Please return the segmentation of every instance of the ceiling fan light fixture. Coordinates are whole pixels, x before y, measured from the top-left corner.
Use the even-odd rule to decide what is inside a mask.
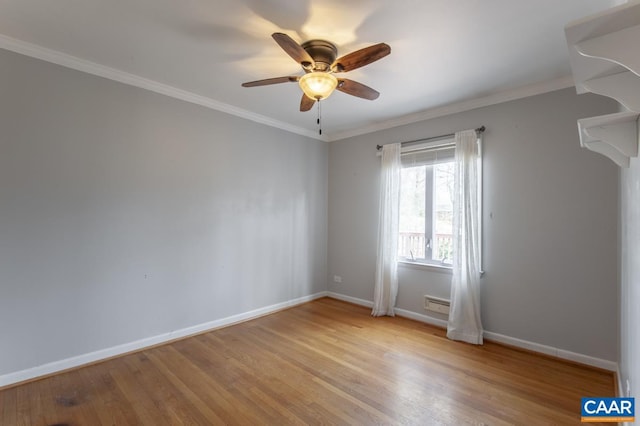
[[[336,89],[338,82],[337,78],[332,74],[325,72],[312,72],[304,75],[299,79],[299,85],[307,97],[316,100],[323,100],[330,96],[332,92]]]

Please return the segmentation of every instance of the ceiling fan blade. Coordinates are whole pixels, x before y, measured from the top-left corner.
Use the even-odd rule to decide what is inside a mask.
[[[286,76],[282,77],[279,77],[260,80],[242,83],[242,87],[252,87],[268,85],[275,84],[291,82],[297,82],[300,77],[294,76]]]
[[[282,49],[297,62],[301,64],[305,69],[307,68],[311,69],[316,65],[313,59],[302,46],[295,41],[289,36],[283,33],[273,33],[272,36]]]
[[[384,43],[379,43],[350,53],[335,60],[331,67],[334,72],[345,72],[353,70],[369,64],[378,60],[390,54],[391,50],[390,46]]]
[[[316,101],[315,100],[310,98],[303,93],[302,98],[300,104],[300,111],[308,111],[312,108]]]
[[[344,79],[338,79],[337,90],[350,95],[370,100],[374,100],[379,97],[380,93],[373,89],[361,83],[352,80]]]

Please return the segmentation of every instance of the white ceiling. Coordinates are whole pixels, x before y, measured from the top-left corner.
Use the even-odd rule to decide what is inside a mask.
[[[619,0],[386,0],[61,0],[0,0],[0,47],[30,55],[171,95],[303,134],[316,135],[316,108],[306,113],[298,112],[301,92],[296,83],[249,88],[240,87],[242,82],[272,77],[302,74],[301,68],[269,37],[274,32],[284,32],[299,42],[317,38],[330,40],[338,46],[340,56],[379,41],[391,45],[392,53],[379,61],[344,75],[379,90],[381,96],[373,102],[336,92],[322,104],[324,138],[331,140],[407,122],[458,105],[476,105],[478,101],[513,97],[518,94],[569,86],[571,82],[564,26],[569,22],[624,2]]]

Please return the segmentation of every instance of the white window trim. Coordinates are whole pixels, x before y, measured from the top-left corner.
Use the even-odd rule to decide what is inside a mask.
[[[452,136],[448,136],[435,140],[431,140],[424,142],[411,142],[406,144],[401,147],[401,154],[428,149],[432,149],[440,147],[450,146],[455,144],[455,140]],[[382,154],[381,151],[377,151],[376,156],[381,157]]]
[[[481,134],[478,137],[478,148],[480,160],[479,165],[479,186],[478,190],[479,198],[478,202],[479,214],[480,264],[480,273],[484,276],[483,259],[483,248],[484,244],[483,235],[483,167],[484,160],[483,155],[483,138]],[[452,274],[452,266],[444,264],[438,264],[435,260],[433,264],[399,257],[397,259],[399,265],[416,269],[427,270],[438,272]],[[426,149],[433,149],[435,148],[449,146],[455,143],[455,137],[447,136],[440,139],[417,143],[413,143],[401,147],[401,154]],[[377,156],[381,156],[381,152],[377,151]]]
[[[415,261],[407,260],[399,258],[397,261],[399,266],[406,268],[421,270],[425,270],[450,275],[452,274],[452,266],[444,265],[446,264],[440,265],[436,264],[426,263]]]

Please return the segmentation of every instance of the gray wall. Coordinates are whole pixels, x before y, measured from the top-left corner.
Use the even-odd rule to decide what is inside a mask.
[[[640,397],[640,332],[640,192],[640,159],[633,158],[629,169],[622,169],[621,178],[621,315],[621,342],[620,365],[621,381],[623,392],[626,392],[626,383],[629,379],[631,396]]]
[[[379,161],[375,145],[430,137],[485,125],[487,129],[484,139],[484,277],[482,281],[482,316],[485,329],[492,332],[612,361],[617,360],[617,267],[618,172],[614,164],[606,158],[579,147],[576,119],[617,111],[616,103],[594,95],[576,95],[573,88],[558,91],[334,142],[329,149],[329,232],[328,259],[329,291],[371,301],[373,293],[378,205]],[[412,267],[400,267],[397,307],[424,314],[423,295],[449,296],[450,275]],[[342,284],[333,283],[333,275],[343,276]]]
[[[0,375],[191,326],[326,290],[327,186],[327,144],[142,90],[0,50]]]
[[[590,95],[577,96],[569,89],[326,144],[173,99],[0,50],[0,364],[0,375],[237,314],[327,289],[326,276],[342,275],[343,284],[329,283],[329,290],[370,301],[373,293],[378,195],[379,162],[374,145],[437,135],[484,124],[488,129],[485,136],[483,322],[486,330],[610,360],[617,359],[616,241],[617,171],[611,161],[579,147],[575,119],[615,111],[615,103]],[[623,178],[623,299],[621,360],[624,377],[631,377],[634,387],[640,381],[631,361],[638,358],[637,311],[638,293],[630,283],[638,281],[638,163]],[[398,307],[423,314],[422,295],[448,296],[450,275],[412,267],[402,267]],[[327,224],[327,168],[329,172],[329,228]]]

